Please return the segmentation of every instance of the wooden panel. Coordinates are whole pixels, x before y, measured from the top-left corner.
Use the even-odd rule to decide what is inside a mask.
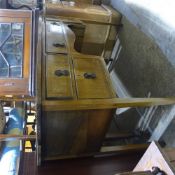
[[[32,96],[24,96],[18,95],[20,96],[15,95],[17,96],[13,96],[9,95],[11,96],[5,95],[7,96],[1,96],[0,94],[0,97],[1,101],[5,101],[10,102],[14,101],[17,102],[26,101],[30,102],[28,101],[35,102],[36,101],[36,97]]]
[[[148,144],[129,144],[127,145],[110,146],[103,146],[100,151],[105,153],[108,152],[122,153],[138,151],[145,150],[148,148]]]
[[[114,113],[115,113],[115,110],[106,110],[102,109],[104,110],[91,110],[88,114],[88,129],[87,142],[87,146],[86,151],[89,152],[100,151],[100,149],[102,145],[105,135],[108,129]]]
[[[101,145],[105,134],[108,128],[113,112],[112,110],[90,110],[85,112],[83,111],[71,111],[49,112],[43,112],[43,122],[42,120],[43,127],[42,131],[43,137],[43,153],[44,159],[55,158],[61,156],[80,155],[82,154],[95,152],[99,151]]]
[[[13,10],[7,9],[9,10],[5,9],[1,9],[0,12],[0,16],[2,17],[6,17],[10,16],[13,17],[17,17],[30,18],[31,16],[31,12],[27,10],[21,10],[23,11],[17,10],[19,11]]]
[[[46,21],[46,52],[59,53],[67,53],[66,43],[65,40],[61,24],[59,22],[51,21]]]
[[[73,91],[72,82],[71,71],[69,63],[69,59],[68,56],[64,55],[48,55],[46,58],[46,97],[49,98],[62,98],[66,99],[67,98],[73,98]],[[56,71],[67,71],[67,75],[59,75],[61,76],[56,75]]]
[[[99,99],[110,98],[114,97],[112,89],[110,87],[104,67],[101,60],[100,59],[92,58],[82,58],[84,59],[74,57],[73,61],[74,65],[76,82],[77,91],[78,95],[77,93],[79,99]],[[85,77],[85,74],[92,74],[95,76],[93,77]]]
[[[46,3],[46,16],[53,16],[51,15],[57,16],[71,18],[75,18],[86,21],[93,21],[110,23],[110,19],[111,15],[110,11],[107,10],[101,6],[97,6],[89,4],[81,3],[75,3],[75,5],[73,6],[68,2],[63,1],[65,2],[51,3]]]
[[[43,132],[42,130],[43,136],[43,142],[42,146],[44,155],[42,155],[46,158],[47,157],[54,157],[56,156],[68,154],[72,146],[74,138],[76,135],[83,119],[80,112],[74,113],[64,111],[66,112],[58,112],[60,113],[54,112],[48,112],[43,114]],[[81,140],[78,142],[81,143]]]

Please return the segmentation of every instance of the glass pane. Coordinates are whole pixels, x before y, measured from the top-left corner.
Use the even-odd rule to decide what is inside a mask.
[[[8,66],[1,52],[0,55],[0,78],[7,77],[8,77]]]
[[[7,23],[9,24],[5,23],[0,23],[0,47],[6,39],[10,36],[11,32],[11,24]]]
[[[23,55],[23,34],[24,28],[23,23],[15,23],[5,24],[1,23],[0,25],[1,35],[5,35],[0,38],[2,38],[1,42],[0,53],[1,57],[0,58],[0,70],[0,78],[3,78],[4,76],[3,72],[1,75],[1,71],[2,73],[6,67],[7,71],[5,76],[11,78],[18,78],[22,77],[22,73]],[[10,27],[9,32],[10,30],[10,36],[9,33],[4,31],[4,25],[5,25],[7,29],[9,25]]]

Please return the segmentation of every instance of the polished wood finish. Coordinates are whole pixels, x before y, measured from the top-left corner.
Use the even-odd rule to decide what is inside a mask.
[[[75,18],[84,21],[91,21],[100,22],[105,23],[103,22],[110,23],[110,17],[111,15],[109,11],[107,10],[102,6],[98,6],[89,4],[81,3],[76,3],[72,6],[69,2],[63,1],[61,2],[57,2],[56,4],[52,3],[46,3],[45,6],[45,14],[47,17],[50,16],[54,16],[65,17],[70,18],[68,19]]]
[[[44,160],[58,159],[64,156],[70,157],[75,156],[79,156],[92,153],[98,152],[100,148],[105,134],[107,130],[111,120],[113,111],[109,110],[90,110],[86,111],[75,111],[45,112],[43,113],[44,119],[42,125],[44,129],[43,132],[44,137],[43,138],[43,145],[42,147]]]
[[[110,87],[110,82],[108,78],[107,73],[104,68],[104,65],[101,59],[99,58],[82,58],[74,56],[73,62],[74,66],[75,77],[76,81],[76,86],[78,99],[109,99],[114,97],[115,95]],[[86,73],[93,74],[96,76],[95,78],[91,79],[84,78]]]
[[[0,100],[3,101],[15,102],[13,101],[17,102],[21,102],[24,101],[35,102],[37,98],[32,96],[22,96],[18,95],[20,96],[4,95],[6,96],[0,96]]]
[[[0,12],[0,16],[3,17],[10,17],[8,16],[13,17],[17,17],[18,18],[22,16],[22,18],[31,18],[31,12],[24,10],[16,11],[18,10],[3,9],[5,10],[1,9]]]
[[[168,105],[175,104],[175,98],[113,98],[111,99],[106,99],[98,100],[100,99],[88,100],[70,101],[42,101],[42,105],[44,110],[47,111],[51,111],[55,109],[58,111],[61,110],[78,110],[97,109],[112,109],[130,107],[145,107],[163,105]]]
[[[65,40],[62,29],[61,24],[62,23],[51,21],[46,21],[46,43],[45,41],[46,45],[46,52],[57,53],[67,53],[66,41]],[[53,23],[55,24],[53,26],[52,23]]]
[[[10,10],[2,9],[0,11],[0,22],[15,23],[24,23],[24,42],[23,59],[22,78],[6,78],[0,79],[0,95],[30,95],[31,92],[29,91],[31,90],[30,83],[30,76],[31,70],[30,66],[31,52],[31,41],[32,35],[31,37],[32,31],[32,12],[30,11],[26,11],[24,10],[19,12],[14,10]]]
[[[49,98],[60,98],[64,99],[68,98],[72,98],[74,97],[73,90],[72,78],[70,64],[69,56],[59,54],[61,55],[48,55],[46,59],[46,97]],[[68,71],[69,75],[64,76],[66,75],[59,76],[55,75],[56,71],[66,71],[64,70]]]
[[[115,39],[118,32],[118,29],[120,25],[121,16],[120,13],[108,6],[104,5],[94,5],[85,3],[85,2],[81,3],[77,2],[73,3],[63,1],[56,3],[46,2],[45,7],[45,16],[57,19],[65,20],[69,19],[70,20],[78,20],[84,22],[86,26],[83,39],[82,48],[82,49],[77,51],[81,51],[81,53],[95,55],[99,55],[105,56],[106,59],[109,59],[112,53],[112,50],[115,43]]]
[[[101,57],[95,57],[78,53],[74,48],[75,36],[71,31],[67,24],[60,23],[63,31],[62,35],[65,39],[66,43],[67,54],[57,53],[53,52],[46,55],[43,67],[44,72],[43,76],[42,113],[42,159],[45,160],[59,159],[61,157],[69,157],[92,153],[99,151],[104,137],[110,123],[112,117],[115,110],[111,109],[94,109],[90,108],[85,111],[81,111],[81,107],[73,108],[72,110],[68,110],[66,102],[73,102],[86,101],[90,99],[92,100],[99,99],[106,99],[115,98],[115,94],[111,83],[109,77],[104,61]],[[65,109],[57,108],[53,108],[47,112],[43,105],[44,101],[46,105],[50,103],[65,102]],[[68,74],[66,75],[57,75],[56,71],[61,71],[66,70]],[[46,46],[48,39],[52,40],[52,38],[48,37],[46,33]],[[49,23],[54,26],[56,21],[55,21]],[[86,77],[85,74],[90,74],[90,77]],[[95,77],[91,78],[91,74],[95,75]]]

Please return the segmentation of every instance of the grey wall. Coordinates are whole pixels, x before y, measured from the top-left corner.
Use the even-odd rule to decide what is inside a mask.
[[[122,20],[123,26],[119,32],[119,38],[123,47],[115,68],[115,71],[132,96],[137,97],[146,97],[150,91],[152,97],[160,97],[175,96],[175,30],[169,26],[162,20],[158,17],[152,13],[143,8],[134,5],[130,5],[126,4],[125,0],[110,0],[110,4],[116,9],[121,12],[123,16]],[[174,132],[175,124],[174,120],[175,116],[175,106],[159,107],[154,114],[149,126],[153,132],[151,139],[155,140],[164,139],[169,146],[175,146],[174,135],[172,133]]]
[[[151,96],[156,97],[160,97],[175,96],[175,69],[173,65],[172,65],[154,40],[154,39],[148,37],[141,31],[136,27],[129,22],[124,16],[122,20],[123,26],[119,33],[119,38],[121,42],[122,47],[123,47],[120,55],[116,65],[116,71],[119,76],[124,84],[132,95],[136,97],[143,97],[147,96],[148,92],[151,92]]]
[[[119,37],[122,47],[123,47],[116,64],[115,71],[131,95],[135,97],[146,97],[150,91],[152,97],[160,97],[175,96],[175,69],[173,65],[169,61],[162,51],[155,42],[154,39],[150,38],[127,20],[124,16],[122,20],[123,26],[119,33]],[[174,136],[170,136],[171,131],[173,131],[174,125],[170,123],[172,122],[175,115],[175,113],[171,114],[175,106],[163,106],[165,107],[160,107],[156,110],[150,123],[149,127],[154,133],[152,140],[157,140],[162,139],[166,141],[167,145],[171,146],[175,146],[175,141],[169,138]],[[136,115],[132,113],[127,113],[122,115],[122,122],[118,121],[121,126],[120,126],[123,130],[127,123],[127,128],[131,129],[134,128],[134,124],[130,120],[132,117],[132,121],[139,121],[134,119]],[[132,126],[129,124],[132,123]]]
[[[149,11],[143,7],[138,7],[137,5],[131,4],[127,4],[125,0],[110,0],[110,4],[116,9],[122,13],[122,15],[126,16],[129,21],[138,28],[155,41],[169,61],[169,62],[175,66],[175,54],[174,50],[175,46],[175,28],[172,27],[168,25],[167,24],[164,20],[159,18],[157,15],[150,11]],[[166,11],[162,11],[162,13],[169,13]],[[165,0],[165,4],[166,6],[166,2]]]

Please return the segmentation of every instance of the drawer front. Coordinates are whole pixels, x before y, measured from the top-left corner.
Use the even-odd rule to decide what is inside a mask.
[[[70,67],[69,60],[68,56],[64,55],[48,55],[46,58],[46,97],[49,98],[63,98],[61,99],[73,98],[73,93],[72,80],[71,71]]]
[[[105,69],[104,65],[101,59],[93,58],[74,58],[73,63],[74,63],[75,75],[76,82],[77,94],[79,99],[94,99],[113,98],[114,96],[113,91],[111,87],[111,85],[108,79],[108,74]]]
[[[66,43],[62,27],[60,23],[58,22],[50,21],[46,21],[46,43],[45,41],[46,47],[46,52],[57,53],[67,53]]]

